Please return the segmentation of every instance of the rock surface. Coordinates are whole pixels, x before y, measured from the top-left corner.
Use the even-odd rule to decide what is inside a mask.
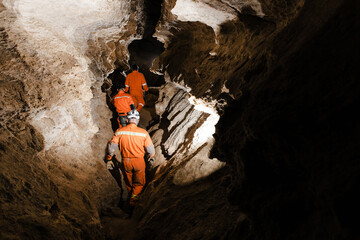
[[[215,145],[210,156],[226,163],[226,167],[205,179],[207,183],[212,182],[214,191],[202,187],[202,180],[180,189],[173,183],[177,175],[187,163],[169,166],[149,185],[144,194],[144,206],[138,213],[142,238],[167,239],[347,239],[358,238],[356,218],[359,213],[357,193],[359,189],[358,171],[359,117],[355,110],[359,102],[359,69],[355,66],[360,53],[356,31],[359,26],[359,17],[355,15],[360,5],[354,1],[299,1],[287,2],[259,1],[264,16],[252,8],[241,9],[233,19],[213,25],[211,14],[219,12],[219,5],[214,7],[216,1],[164,1],[165,9],[157,27],[156,36],[167,48],[154,64],[152,68],[166,73],[172,81],[190,89],[189,93],[208,102],[215,101],[220,118],[216,126]],[[187,3],[198,6],[191,10],[199,14],[192,19],[189,13],[175,6]],[[224,228],[219,221],[231,219]],[[185,193],[193,190],[206,196]],[[209,214],[205,216],[203,206],[207,206]],[[227,192],[216,189],[220,184]],[[203,10],[209,15],[202,20]],[[237,219],[230,213],[236,212]],[[213,11],[208,10],[212,5]]]
[[[5,0],[0,2],[0,23],[1,43],[0,47],[1,97],[1,144],[0,233],[0,239],[100,239],[104,237],[98,213],[103,206],[116,205],[119,199],[120,192],[118,186],[106,169],[103,161],[106,144],[113,134],[110,123],[111,113],[106,103],[107,95],[100,90],[105,77],[117,66],[125,65],[128,58],[127,45],[134,39],[141,37],[141,30],[136,28],[137,20],[141,15],[135,11],[140,2],[120,1],[47,1]]]

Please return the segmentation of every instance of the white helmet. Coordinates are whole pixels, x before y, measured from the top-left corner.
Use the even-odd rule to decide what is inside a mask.
[[[133,118],[137,119],[138,120],[140,119],[140,115],[138,111],[135,109],[131,110],[131,111],[127,113],[127,117],[129,120]]]

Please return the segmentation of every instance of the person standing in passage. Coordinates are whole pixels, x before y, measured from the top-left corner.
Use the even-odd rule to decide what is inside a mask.
[[[131,73],[127,75],[125,83],[125,91],[128,92],[129,90],[129,93],[132,97],[135,103],[137,111],[140,112],[143,107],[144,107],[145,103],[144,98],[143,99],[144,94],[143,91],[147,92],[149,90],[144,76],[142,73],[138,72],[138,67],[135,63],[132,67],[132,71]]]
[[[145,170],[146,166],[144,158],[145,154],[145,150],[149,155],[149,162],[154,163],[155,149],[151,139],[147,131],[137,126],[140,119],[140,115],[137,110],[132,110],[127,115],[129,123],[126,127],[120,128],[116,131],[111,141],[109,142],[108,147],[107,167],[111,170],[115,167],[111,159],[115,152],[117,147],[119,148],[122,159],[122,168],[127,189],[130,197],[129,202],[129,206],[134,207],[138,199],[139,194],[141,193],[145,184]]]
[[[119,127],[124,127],[128,124],[127,113],[136,108],[134,102],[132,98],[129,94],[125,93],[125,88],[124,84],[119,83],[118,93],[112,98],[111,102],[115,107],[118,114],[118,119]]]

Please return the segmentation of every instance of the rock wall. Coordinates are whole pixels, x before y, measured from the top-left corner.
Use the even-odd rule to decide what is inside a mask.
[[[78,147],[90,149],[92,137],[99,131],[99,126],[93,121],[92,102],[94,95],[100,95],[96,90],[104,77],[115,68],[116,54],[126,56],[126,51],[115,46],[120,44],[120,40],[131,42],[130,35],[125,29],[130,18],[130,2],[114,2],[98,1],[93,3],[53,2],[3,1],[8,10],[7,15],[13,14],[16,19],[9,22],[7,33],[12,41],[16,43],[16,48],[25,63],[42,76],[34,81],[24,81],[28,95],[33,96],[29,103],[35,106],[31,109],[30,121],[45,137],[45,150],[51,149],[57,158],[64,158],[83,161],[93,155],[92,151],[82,152],[77,151]],[[106,118],[110,114],[106,114],[106,104],[100,114]],[[105,98],[105,93],[101,96],[95,96],[95,98]],[[135,31],[134,27],[128,31]],[[3,17],[10,19],[8,15]],[[124,31],[124,35],[118,35]]]
[[[235,170],[235,177],[229,198],[231,203],[241,206],[251,221],[249,232],[254,239],[340,239],[357,238],[358,234],[356,229],[359,225],[351,220],[359,211],[354,193],[358,191],[359,180],[354,173],[360,167],[357,163],[359,135],[358,117],[354,110],[359,102],[358,94],[360,87],[357,81],[360,72],[353,63],[359,55],[359,49],[355,44],[360,38],[354,33],[359,24],[359,18],[355,16],[354,9],[359,9],[359,5],[353,1],[340,1],[320,2],[306,2],[299,15],[291,24],[275,37],[271,51],[261,58],[257,68],[253,71],[243,72],[249,75],[243,91],[243,95],[224,115],[219,124],[217,139],[219,153],[231,162]],[[238,149],[230,154],[221,150],[224,145]],[[234,133],[242,140],[240,144],[226,136]],[[241,225],[237,225],[236,234],[242,234]],[[239,113],[234,121],[233,112]]]
[[[358,222],[351,220],[359,213],[357,192],[359,184],[358,172],[360,166],[357,162],[359,138],[359,120],[355,109],[359,102],[359,71],[356,64],[360,51],[358,46],[359,38],[356,30],[359,26],[359,18],[356,13],[360,5],[354,1],[320,1],[279,1],[239,1],[237,6],[231,1],[189,1],[164,1],[162,13],[155,35],[167,48],[153,64],[154,71],[165,72],[172,81],[189,89],[189,93],[208,102],[214,102],[220,118],[216,127],[215,144],[209,157],[226,162],[226,167],[202,180],[178,188],[175,180],[182,167],[192,161],[191,154],[182,159],[184,164],[168,163],[145,191],[142,209],[137,214],[141,239],[318,239],[357,239]],[[167,128],[159,123],[165,137]],[[183,122],[190,122],[194,119],[190,117]],[[191,174],[185,173],[184,179]]]
[[[142,195],[133,215],[133,219],[138,221],[137,234],[133,239],[194,239],[221,238],[223,234],[231,223],[244,216],[235,208],[227,204],[226,196],[226,184],[229,170],[223,162],[209,156],[214,140],[213,136],[219,116],[215,109],[214,104],[196,98],[189,93],[190,89],[175,83],[165,73],[166,84],[159,90],[159,98],[155,106],[157,114],[161,116],[158,124],[149,129],[156,150],[155,163],[149,167],[148,177],[150,181]]]
[[[119,66],[127,67],[128,52],[127,45],[134,39],[140,38],[143,30],[136,25],[141,25],[141,1],[45,1],[5,0],[0,2],[0,25],[1,41],[0,50],[1,89],[0,115],[1,123],[0,218],[0,239],[99,239],[103,238],[99,215],[100,209],[105,205],[117,205],[120,189],[105,167],[103,159],[107,142],[113,134],[110,122],[112,115],[106,103],[107,94],[100,90],[106,76]]]
[[[169,81],[161,89],[159,95],[159,99],[156,104],[156,113],[161,117],[158,124],[149,129],[155,146],[156,153],[155,158],[156,160],[153,167],[157,167],[157,172],[160,172],[169,165],[173,167],[182,163],[182,168],[174,175],[174,183],[178,185],[183,185],[192,183],[207,176],[223,167],[224,163],[219,162],[218,159],[209,159],[209,151],[214,144],[214,140],[212,136],[215,132],[215,126],[219,119],[219,116],[211,104],[201,102],[189,94],[189,90],[179,85],[173,83]],[[184,159],[192,159],[186,164],[184,164]]]

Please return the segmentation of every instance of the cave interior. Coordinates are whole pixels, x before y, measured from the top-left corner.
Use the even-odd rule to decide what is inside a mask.
[[[38,6],[25,0],[1,0],[0,5],[0,75],[1,109],[0,156],[0,239],[246,239],[250,240],[279,239],[359,239],[360,143],[360,70],[358,66],[360,53],[360,4],[353,0],[273,1],[265,0],[239,1],[198,0],[114,1],[79,2],[45,3],[35,0]],[[117,128],[116,112],[110,101],[117,89],[117,84],[124,81],[134,62],[144,74],[150,88],[145,97],[146,106],[142,109],[140,126],[149,132],[156,150],[155,165],[147,165],[147,184],[131,216],[121,206],[127,196],[120,170],[107,171],[104,161],[106,146]],[[120,153],[116,153],[117,160],[121,161]]]

